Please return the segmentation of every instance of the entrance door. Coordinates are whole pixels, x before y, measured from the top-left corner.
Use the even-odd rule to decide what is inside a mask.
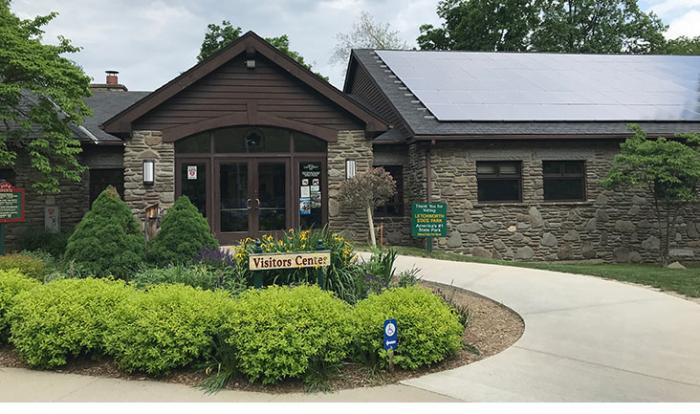
[[[289,161],[285,159],[262,158],[232,159],[217,160],[214,173],[217,180],[214,207],[216,237],[223,243],[232,243],[244,237],[259,237],[264,234],[275,234],[290,227],[290,186]]]

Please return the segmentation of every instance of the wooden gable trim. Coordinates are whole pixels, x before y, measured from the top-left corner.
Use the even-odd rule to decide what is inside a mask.
[[[294,60],[268,43],[253,32],[248,32],[228,46],[208,59],[198,64],[110,119],[103,123],[102,127],[106,132],[114,134],[126,134],[130,132],[133,123],[177,94],[233,59],[243,53],[251,54],[259,53],[263,56],[306,85],[364,123],[368,132],[382,132],[387,130],[387,126],[381,118],[358,104],[334,87],[314,74]]]
[[[257,111],[257,106],[255,102],[249,102],[247,112],[241,113],[235,113],[194,123],[181,125],[162,130],[162,134],[164,142],[174,142],[182,138],[190,136],[200,132],[218,128],[237,126],[266,126],[284,128],[289,129],[308,134],[321,139],[327,142],[336,142],[337,138],[337,131],[332,129],[275,116]]]

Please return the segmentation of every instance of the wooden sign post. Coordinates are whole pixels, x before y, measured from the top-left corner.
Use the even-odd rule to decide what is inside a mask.
[[[25,190],[21,188],[17,188],[5,181],[0,184],[0,254],[5,254],[5,223],[10,223],[25,222]]]

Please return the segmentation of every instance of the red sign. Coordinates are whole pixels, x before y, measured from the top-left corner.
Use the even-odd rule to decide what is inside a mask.
[[[17,188],[5,181],[5,182],[0,183],[0,223],[8,223],[25,222],[25,190],[21,188]]]

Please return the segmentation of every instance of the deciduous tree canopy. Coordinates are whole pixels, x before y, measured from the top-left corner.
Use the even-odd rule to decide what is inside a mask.
[[[428,25],[420,26],[421,34],[417,40],[421,49],[436,50],[513,51],[563,52],[570,53],[650,53],[662,50],[665,42],[663,33],[667,28],[654,13],[646,13],[640,9],[637,0],[489,0],[443,0],[438,5],[437,14],[445,20],[441,28]]]
[[[79,125],[90,112],[83,99],[90,95],[89,85],[90,81],[79,66],[64,55],[80,50],[67,39],[60,37],[57,45],[49,45],[42,42],[43,27],[56,17],[56,13],[25,20],[20,19],[11,12],[9,0],[0,0],[0,120],[0,166],[13,167],[18,157],[27,156],[32,167],[38,174],[33,183],[34,188],[41,192],[58,192],[60,180],[79,181],[84,170],[77,157],[81,150],[80,142],[71,130],[71,125]]]

